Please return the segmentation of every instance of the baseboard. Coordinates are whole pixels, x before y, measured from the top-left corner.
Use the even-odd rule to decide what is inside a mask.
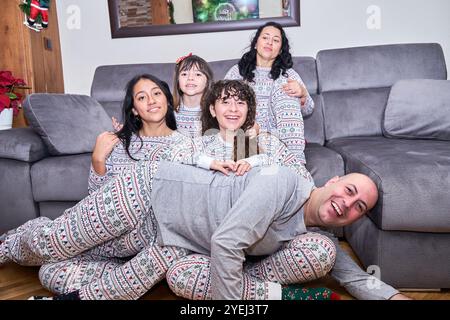
[[[439,289],[433,288],[434,289],[423,288],[417,289],[419,288],[395,288],[398,290],[404,292],[412,291],[417,292],[441,292],[442,290],[443,289]]]

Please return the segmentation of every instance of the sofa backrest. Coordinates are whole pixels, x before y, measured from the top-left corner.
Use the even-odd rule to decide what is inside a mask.
[[[151,63],[149,64],[106,65],[98,67],[95,72],[93,82],[91,88],[91,96],[101,104],[109,115],[121,119],[121,105],[125,92],[126,83],[137,74],[147,73],[155,75],[162,80],[167,82],[171,88],[175,63]],[[318,91],[318,84],[316,64],[315,59],[311,57],[293,57],[294,68],[300,75],[313,98],[316,103],[316,109],[313,114],[305,120],[305,137],[307,142],[323,144],[324,140],[323,119],[321,97],[317,95]],[[232,66],[238,62],[238,58],[229,60],[211,61],[209,63],[212,69],[216,80],[223,79],[226,73]]]
[[[156,63],[152,64],[138,64],[112,65],[98,66],[95,72],[91,88],[91,96],[104,106],[107,113],[111,116],[121,119],[121,104],[125,95],[125,89],[127,82],[137,75],[146,73],[154,75],[168,83],[169,87],[172,87],[172,79],[174,67],[174,63]]]
[[[440,44],[398,44],[394,45],[371,46],[319,51],[317,58],[319,89],[324,101],[324,112],[325,134],[326,140],[352,136],[382,136],[382,119],[391,86],[399,80],[416,78],[446,80],[447,74],[444,55]]]

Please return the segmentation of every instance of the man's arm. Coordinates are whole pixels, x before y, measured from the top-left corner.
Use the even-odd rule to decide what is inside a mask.
[[[338,239],[330,233],[320,230],[313,230],[332,239],[336,246],[336,262],[330,274],[334,279],[338,281],[340,285],[344,286],[349,293],[356,298],[362,300],[387,300],[393,298],[395,299],[394,295],[401,295],[399,291],[383,282],[375,277],[362,270],[346,252],[340,247]]]

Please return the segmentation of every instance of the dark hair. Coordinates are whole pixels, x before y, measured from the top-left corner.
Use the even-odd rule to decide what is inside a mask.
[[[263,29],[270,26],[276,28],[280,31],[282,39],[282,44],[281,49],[279,54],[272,65],[270,73],[271,79],[276,80],[281,74],[287,77],[287,70],[293,67],[292,57],[289,51],[290,49],[289,42],[283,29],[281,25],[275,22],[268,22],[257,29],[256,33],[251,42],[250,46],[250,50],[243,55],[238,64],[239,72],[243,79],[247,81],[252,82],[255,76],[254,71],[256,69],[257,51],[255,47]]]
[[[251,139],[243,132],[253,127],[256,115],[256,100],[254,91],[249,85],[242,81],[238,80],[220,80],[213,84],[211,88],[204,96],[201,103],[201,109],[202,133],[204,134],[207,130],[220,128],[216,117],[212,117],[210,110],[210,106],[215,104],[217,100],[222,98],[226,99],[230,97],[235,97],[247,103],[248,108],[246,120],[234,138],[233,147],[233,160],[235,161],[260,153],[259,147],[257,143],[257,139]],[[244,148],[240,148],[240,146],[244,146]]]
[[[143,141],[140,136],[139,132],[143,125],[142,121],[139,116],[134,115],[132,111],[134,107],[134,87],[140,80],[145,79],[153,82],[161,89],[167,100],[167,112],[165,116],[165,120],[166,124],[170,129],[175,130],[177,129],[173,106],[173,99],[168,84],[154,76],[149,74],[142,74],[136,76],[128,82],[125,89],[126,93],[123,101],[122,110],[123,127],[116,134],[124,145],[127,153],[130,158],[137,161],[129,152],[129,149],[132,133],[138,136],[141,142],[141,149],[143,145]]]
[[[200,57],[196,55],[190,55],[185,58],[176,64],[175,69],[174,75],[173,90],[173,98],[175,110],[177,112],[179,111],[180,101],[183,94],[179,86],[179,77],[180,73],[184,71],[188,71],[192,68],[195,67],[206,76],[207,80],[205,89],[204,93],[209,90],[213,82],[213,72],[208,64],[205,60]]]
[[[201,113],[202,131],[203,135],[208,129],[219,129],[219,125],[217,119],[211,115],[210,106],[215,104],[217,100],[222,98],[222,93],[224,99],[231,97],[236,97],[241,100],[246,102],[248,107],[247,117],[241,128],[245,131],[249,129],[254,125],[256,114],[256,100],[254,90],[247,84],[240,80],[221,80],[214,83],[211,87],[204,95],[201,102]]]

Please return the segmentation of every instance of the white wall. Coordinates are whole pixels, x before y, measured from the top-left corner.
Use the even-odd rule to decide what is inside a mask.
[[[95,68],[100,65],[133,63],[174,62],[178,57],[190,52],[197,54],[209,61],[235,58],[239,58],[246,49],[254,30],[201,34],[112,39],[110,29],[107,0],[57,0],[57,6],[62,54],[65,88],[67,93],[89,94]],[[436,42],[442,44],[450,73],[450,0],[301,0],[301,26],[285,28],[291,43],[293,55],[315,56],[319,50],[324,49],[368,45],[415,42]],[[380,9],[380,29],[369,29],[366,24],[373,12],[367,14],[367,9],[374,4]]]

